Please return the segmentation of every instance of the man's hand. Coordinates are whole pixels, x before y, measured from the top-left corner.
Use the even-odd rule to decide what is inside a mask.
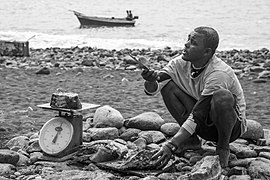
[[[157,169],[161,169],[166,166],[170,159],[172,155],[172,153],[170,149],[171,148],[169,148],[165,145],[163,146],[162,146],[160,150],[155,154],[152,157],[153,160],[158,159],[158,160],[153,164],[157,166]]]
[[[158,77],[158,72],[154,70],[148,70],[144,69],[141,74],[144,80],[145,79],[147,81],[153,82],[158,80],[159,76]]]

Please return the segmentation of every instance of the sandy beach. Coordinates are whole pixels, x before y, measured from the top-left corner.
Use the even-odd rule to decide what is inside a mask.
[[[121,112],[124,118],[129,118],[137,115],[143,112],[153,111],[158,113],[164,120],[169,122],[174,121],[166,109],[161,96],[159,95],[152,97],[147,96],[143,90],[143,80],[140,75],[140,71],[133,62],[125,56],[126,52],[131,51],[136,55],[143,55],[150,59],[150,64],[152,68],[160,68],[166,64],[168,60],[177,52],[167,49],[154,51],[148,50],[134,50],[126,49],[118,51],[110,51],[101,49],[81,48],[59,49],[61,48],[52,48],[48,49],[30,49],[30,57],[0,57],[0,93],[1,102],[0,109],[0,149],[9,138],[22,134],[34,133],[40,130],[43,124],[57,114],[56,112],[40,109],[37,105],[50,102],[51,95],[58,88],[62,88],[69,91],[78,93],[82,102],[104,105],[109,105]],[[270,129],[270,85],[268,76],[263,77],[260,73],[269,71],[268,65],[270,57],[268,49],[254,51],[242,51],[234,50],[217,53],[223,58],[235,69],[244,90],[247,106],[247,118],[255,120],[261,123],[264,128]],[[48,67],[49,74],[36,74],[41,67]],[[85,115],[94,112],[94,109],[84,112]],[[259,67],[264,68],[258,71]]]

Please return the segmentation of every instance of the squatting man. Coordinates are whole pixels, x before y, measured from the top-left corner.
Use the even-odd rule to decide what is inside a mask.
[[[201,145],[201,143],[198,137],[208,141],[216,142],[216,154],[219,155],[220,163],[222,167],[228,166],[228,161],[230,152],[229,147],[229,143],[240,137],[246,130],[246,120],[245,113],[246,105],[242,88],[238,79],[231,67],[215,55],[219,42],[219,36],[216,30],[210,27],[197,27],[189,34],[181,55],[173,59],[163,68],[159,71],[151,69],[149,70],[143,70],[141,74],[144,79],[144,89],[147,95],[154,95],[160,91],[165,104],[172,117],[179,123],[180,127],[179,131],[169,140],[168,140],[152,158],[156,161],[156,165],[160,168],[164,167],[168,162],[175,151],[179,151]]]

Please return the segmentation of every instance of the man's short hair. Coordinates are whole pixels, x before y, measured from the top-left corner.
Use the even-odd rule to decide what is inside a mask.
[[[203,34],[205,37],[204,43],[205,47],[210,48],[211,48],[213,52],[212,53],[214,54],[218,46],[219,42],[219,36],[216,30],[210,27],[202,26],[200,27],[198,27],[194,29],[194,31],[200,34]]]

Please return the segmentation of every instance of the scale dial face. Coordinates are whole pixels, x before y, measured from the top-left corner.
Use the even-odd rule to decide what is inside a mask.
[[[40,131],[39,140],[39,144],[42,150],[46,153],[50,155],[56,155],[60,153],[66,149],[70,143],[72,139],[74,131],[73,125],[67,120],[65,118],[61,117],[55,117],[48,121],[44,124]]]

